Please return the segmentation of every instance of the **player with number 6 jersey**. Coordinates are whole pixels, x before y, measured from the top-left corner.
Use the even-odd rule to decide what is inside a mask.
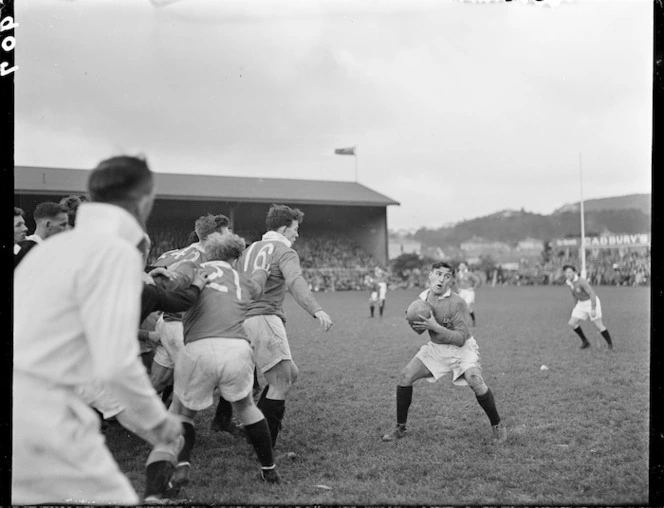
[[[194,419],[196,413],[212,405],[215,388],[232,406],[240,420],[261,464],[261,478],[271,483],[280,483],[280,478],[275,467],[269,428],[264,416],[255,406],[252,395],[254,364],[253,353],[243,325],[249,301],[261,294],[267,275],[266,269],[255,270],[250,278],[240,275],[231,265],[245,249],[244,239],[232,233],[224,234],[212,233],[205,243],[205,261],[200,266],[208,281],[196,302],[183,317],[184,339],[185,345],[180,352],[175,364],[175,381],[173,402],[169,410],[182,418],[184,431],[184,445],[180,450],[176,444],[155,446],[147,461],[145,501],[156,501],[167,495],[169,485],[177,490],[189,482],[190,459],[196,438]],[[183,263],[178,269],[187,269]]]

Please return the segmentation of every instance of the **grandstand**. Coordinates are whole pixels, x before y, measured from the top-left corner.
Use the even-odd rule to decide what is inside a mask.
[[[312,277],[343,279],[341,274],[330,274],[329,269],[356,270],[388,265],[388,249],[387,207],[399,203],[359,183],[351,182],[156,173],[157,197],[148,227],[153,243],[152,256],[188,243],[195,219],[207,213],[221,213],[229,217],[233,229],[250,241],[258,240],[265,229],[264,219],[271,203],[279,203],[300,208],[305,214],[302,238],[294,245],[303,259],[303,266]],[[33,228],[35,224],[30,224],[32,212],[38,203],[49,200],[57,201],[65,195],[85,193],[88,171],[64,168],[15,166],[15,204],[27,212],[28,226]],[[352,287],[355,283],[343,282],[339,288]]]

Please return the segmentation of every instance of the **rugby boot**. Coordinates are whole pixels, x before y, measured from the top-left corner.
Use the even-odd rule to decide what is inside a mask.
[[[498,425],[492,426],[493,434],[493,440],[494,444],[499,444],[504,442],[507,440],[507,436],[506,427],[501,423],[496,424]]]
[[[406,428],[404,424],[397,424],[395,428],[390,432],[382,437],[382,441],[386,442],[390,442],[402,438],[406,435]]]
[[[190,463],[188,462],[180,462],[177,466],[171,480],[172,488],[179,489],[185,486],[189,483]]]
[[[146,482],[144,494],[144,499],[146,503],[152,503],[157,502],[165,497],[168,490],[172,487],[170,483],[175,467],[169,461],[157,461],[148,465],[146,469]]]
[[[282,481],[280,476],[275,466],[271,468],[261,468],[261,476],[262,480],[268,483],[273,484],[280,484]]]

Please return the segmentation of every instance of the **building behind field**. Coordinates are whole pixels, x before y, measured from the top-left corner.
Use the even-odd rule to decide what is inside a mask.
[[[329,253],[335,248],[342,253],[329,261],[338,264],[337,257],[356,252],[355,257],[347,256],[349,266],[343,268],[360,268],[363,262],[386,267],[388,259],[387,207],[399,203],[359,183],[330,181],[156,173],[157,198],[148,226],[155,250],[162,251],[183,246],[188,242],[196,218],[209,213],[229,216],[233,230],[244,236],[249,241],[258,240],[265,230],[265,218],[270,205],[274,203],[284,204],[301,209],[306,214],[301,228],[302,241],[295,242],[303,249],[319,248]],[[29,229],[34,229],[32,214],[36,205],[44,201],[58,201],[68,194],[85,194],[89,171],[76,169],[21,166],[15,166],[15,205],[25,210]]]

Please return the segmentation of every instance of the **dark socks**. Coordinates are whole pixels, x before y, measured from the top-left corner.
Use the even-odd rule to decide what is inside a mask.
[[[488,391],[484,394],[476,397],[478,402],[489,418],[490,422],[492,426],[496,425],[500,422],[500,418],[497,411],[494,398],[492,393],[489,388]]]
[[[183,422],[183,427],[184,445],[178,457],[178,462],[190,462],[191,452],[195,444],[196,438],[195,429],[192,424],[187,422]]]
[[[411,404],[412,399],[413,387],[411,386],[403,387],[405,386],[397,386],[396,396],[397,398],[397,424],[405,426],[407,419],[409,407]]]
[[[167,404],[169,397],[172,395],[173,391],[173,385],[168,385],[163,391],[161,397],[163,404]]]
[[[609,333],[608,329],[603,330],[605,331],[600,332],[602,336],[603,336],[610,348],[612,348],[612,342],[611,337]]]
[[[374,317],[374,309],[375,309],[373,305],[371,306],[370,307],[370,316],[373,317]]]
[[[581,338],[581,339],[584,346],[589,343],[580,325],[576,325],[578,326],[572,330]]]
[[[472,324],[475,325],[476,323],[475,315],[474,311],[471,311],[470,314],[470,316],[472,320]]]
[[[278,434],[281,427],[281,422],[284,416],[285,410],[285,400],[280,400],[268,399],[266,396],[262,396],[257,405],[267,420],[273,448],[275,446]],[[263,394],[267,394],[267,387]]]
[[[163,496],[167,489],[174,471],[174,465],[167,461],[157,461],[148,465],[146,469],[146,483],[145,487],[144,498],[150,496]]]
[[[381,304],[379,308],[379,313],[381,317],[383,316],[384,306],[384,304]]]
[[[214,418],[214,422],[218,424],[220,427],[225,428],[230,424],[233,412],[232,405],[222,397],[220,396],[216,411]]]
[[[244,427],[246,432],[248,441],[250,442],[256,452],[257,456],[262,467],[270,467],[274,465],[273,449],[272,444],[272,440],[269,426],[265,418],[258,422]]]

